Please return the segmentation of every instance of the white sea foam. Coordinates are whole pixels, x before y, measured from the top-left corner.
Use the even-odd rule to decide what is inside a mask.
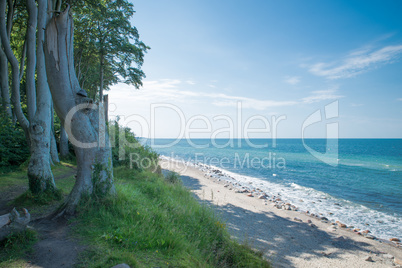
[[[402,230],[402,215],[394,215],[374,210],[362,205],[346,200],[334,197],[324,192],[319,191],[312,188],[304,187],[295,183],[283,184],[270,182],[268,178],[258,178],[239,174],[225,170],[220,168],[199,163],[186,162],[187,165],[193,166],[204,172],[207,176],[216,178],[231,183],[240,189],[255,190],[258,188],[271,197],[278,197],[286,203],[290,203],[296,206],[299,210],[320,216],[325,217],[331,222],[339,221],[349,226],[353,226],[362,230],[370,230],[373,235],[379,238],[388,239],[392,237],[396,237],[401,238]],[[164,156],[163,158],[178,161],[182,161]],[[279,174],[272,174],[272,177],[278,178]]]

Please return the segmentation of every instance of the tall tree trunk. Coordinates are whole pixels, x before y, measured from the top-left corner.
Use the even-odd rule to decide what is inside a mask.
[[[64,128],[63,124],[61,124],[60,133],[60,138],[59,149],[61,158],[66,158],[69,154],[69,150],[68,139],[67,134]]]
[[[27,139],[28,143],[30,142],[29,135],[29,122],[25,116],[22,110],[20,99],[20,77],[19,64],[11,48],[8,35],[7,33],[7,29],[5,21],[6,1],[2,0],[0,3],[0,34],[1,42],[3,46],[5,54],[11,66],[12,82],[12,92],[11,99],[13,106],[13,111],[25,134]]]
[[[16,1],[8,0],[8,4],[7,21],[7,33],[9,39],[10,37],[13,24],[14,11],[15,7]]]
[[[28,167],[29,187],[32,193],[37,193],[56,190],[56,188],[51,168],[50,150],[51,144],[51,96],[47,81],[43,46],[45,34],[44,29],[46,24],[47,12],[47,0],[38,0],[39,14],[37,14],[36,4],[34,0],[27,0],[28,11],[30,17],[36,17],[38,24],[38,34],[37,39],[27,39],[27,50],[37,47],[36,55],[37,63],[37,110],[30,124],[31,150],[31,156]],[[32,60],[28,57],[35,57],[35,53],[27,53],[27,69],[31,67],[28,63]],[[32,81],[34,86],[34,77],[31,77]],[[27,82],[28,84],[28,75]]]
[[[51,123],[50,134],[51,142],[50,151],[51,159],[53,163],[60,163],[59,157],[58,154],[57,145],[55,136],[54,125],[54,109],[52,104],[51,107]]]
[[[54,164],[55,163],[60,163],[60,160],[58,154],[57,144],[55,136],[54,131],[51,130],[50,136],[51,140],[50,149],[51,162]]]
[[[108,94],[106,94],[103,99],[104,99],[103,101],[105,113],[105,121],[108,122],[109,120],[108,114],[109,104]]]
[[[3,50],[0,45],[0,84],[1,90],[2,106],[7,115],[11,118],[12,117],[12,113],[10,101],[9,82],[8,77],[9,73],[8,72],[8,61],[6,56]]]
[[[86,97],[86,93],[80,88],[74,68],[73,39],[73,22],[72,17],[68,14],[69,6],[65,11],[51,19],[46,28],[46,39],[45,48],[47,76],[56,111],[61,121],[64,125],[70,140],[73,145],[77,159],[77,176],[75,185],[66,202],[59,212],[57,216],[74,214],[76,207],[84,195],[104,195],[115,192],[113,180],[111,150],[105,127],[105,122],[99,119],[103,117],[103,112],[102,105],[98,106],[92,104],[92,100]],[[106,140],[101,140],[102,136]]]
[[[26,93],[27,99],[28,119],[31,123],[36,113],[36,89],[35,82],[36,60],[36,30],[37,26],[38,14],[35,2],[31,0],[27,0],[28,22],[25,42],[26,48],[26,56],[27,60],[26,69]],[[23,66],[23,62],[21,62],[19,66]],[[23,68],[20,72],[23,72]]]
[[[103,92],[104,76],[104,56],[101,48],[100,59],[100,80],[99,97],[100,101],[98,102],[103,102]]]

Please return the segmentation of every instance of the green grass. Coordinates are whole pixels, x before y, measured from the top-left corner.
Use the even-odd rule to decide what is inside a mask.
[[[52,167],[52,171],[56,180],[56,184],[59,190],[58,196],[48,195],[44,194],[40,196],[33,196],[29,191],[29,190],[18,196],[16,198],[12,203],[19,211],[23,207],[28,209],[32,216],[36,216],[45,215],[51,212],[61,204],[63,196],[67,196],[73,186],[75,181],[74,174],[72,174],[74,166],[69,163],[63,162]],[[23,233],[12,235],[0,243],[0,268],[5,267],[26,267],[26,260],[23,258],[30,255],[32,247],[37,240],[37,235],[35,231],[28,230]],[[7,174],[0,174],[0,195],[2,192],[6,192],[12,187],[28,187],[27,171],[25,166]]]
[[[0,174],[0,188],[2,192],[8,190],[8,188],[16,186],[23,186],[28,185],[27,177],[27,173],[25,169],[22,169],[15,171],[4,174]]]
[[[0,174],[0,186],[1,192],[5,192],[8,188],[12,187],[21,186],[28,186],[27,169],[26,167],[21,167],[17,170],[4,174]],[[64,176],[70,172],[71,172],[74,167],[71,163],[65,162],[60,162],[62,163],[52,166],[52,170],[53,174],[56,179],[60,176]],[[71,190],[73,186],[74,182],[74,177],[72,174],[70,177],[64,178],[56,183],[59,189],[63,190],[63,192],[68,194]]]
[[[160,175],[145,171],[133,170],[121,167],[114,169],[115,180],[117,195],[101,200],[90,199],[80,205],[77,217],[72,220],[74,233],[83,244],[87,246],[87,250],[81,254],[78,267],[109,267],[123,262],[128,264],[132,267],[269,267],[268,263],[262,259],[261,254],[230,239],[225,223],[209,208],[198,203],[187,189],[182,186],[177,174],[171,173],[164,178]],[[23,267],[27,262],[23,259],[28,256],[37,237],[35,232],[29,231],[22,234],[11,237],[0,245],[0,267]],[[64,163],[52,167],[58,189],[66,196],[72,189],[75,180],[71,164]],[[14,202],[18,208],[27,207],[31,214],[44,215],[54,210],[63,201],[35,202],[25,194],[25,199],[21,197]],[[1,192],[14,185],[27,186],[26,169],[0,176]]]
[[[75,221],[75,231],[78,236],[84,239],[85,244],[91,245],[88,251],[81,256],[81,267],[109,267],[123,262],[128,264],[132,267],[269,267],[268,263],[263,260],[260,254],[230,239],[225,223],[209,208],[201,205],[196,201],[189,191],[180,184],[170,183],[158,175],[147,172],[141,172],[119,168],[114,170],[116,179],[117,197],[112,197],[102,201],[91,200],[80,207],[78,216]]]
[[[53,166],[52,167],[52,172],[55,179],[56,183],[57,190],[53,192],[46,192],[38,194],[33,194],[29,189],[14,200],[12,204],[18,208],[26,208],[32,211],[32,209],[42,211],[43,207],[46,211],[46,206],[53,204],[58,204],[62,202],[63,197],[67,196],[72,189],[75,181],[74,174],[74,166],[69,163],[62,162]],[[22,175],[25,185],[27,184],[26,169]]]
[[[0,268],[17,267],[25,267],[27,262],[21,258],[32,252],[32,247],[37,240],[38,240],[36,232],[28,229],[24,232],[10,236],[1,242],[0,243]]]

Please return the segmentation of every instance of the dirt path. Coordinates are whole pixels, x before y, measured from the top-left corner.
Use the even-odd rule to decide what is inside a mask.
[[[33,247],[33,253],[29,255],[25,258],[26,262],[25,267],[36,268],[73,267],[77,262],[79,253],[83,251],[85,247],[79,244],[78,241],[71,236],[71,227],[66,220],[52,220],[48,218],[48,213],[56,208],[51,205],[48,209],[44,209],[42,213],[31,213],[31,223],[28,225],[32,227],[38,232],[39,240]],[[22,194],[29,188],[26,184],[22,186],[13,186],[0,193],[0,215],[7,214],[12,210],[13,206],[11,203],[15,198]],[[55,177],[55,181],[61,180],[69,177],[76,173],[76,169],[72,168],[61,175]]]
[[[33,226],[39,234],[39,241],[34,246],[32,255],[26,267],[39,267],[43,268],[66,267],[72,267],[76,264],[79,253],[84,250],[84,246],[80,245],[77,240],[71,237],[70,232],[70,227],[65,220],[54,221],[56,220],[41,219],[33,223]]]

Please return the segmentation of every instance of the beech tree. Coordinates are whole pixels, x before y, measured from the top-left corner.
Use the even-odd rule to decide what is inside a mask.
[[[13,111],[26,135],[30,147],[31,155],[28,168],[29,189],[35,194],[47,191],[54,192],[56,188],[50,165],[50,154],[51,98],[50,92],[47,83],[44,61],[43,47],[44,37],[43,29],[46,24],[47,15],[46,0],[39,0],[37,8],[35,0],[26,0],[26,8],[28,12],[28,18],[26,30],[26,35],[23,56],[19,62],[11,46],[10,40],[15,6],[12,1],[8,1],[7,20],[5,16],[6,12],[6,1],[0,1],[0,36],[5,55],[11,67],[11,78]],[[25,115],[21,106],[20,83],[24,69],[24,65],[25,53],[26,53],[26,89],[28,112],[28,119]],[[2,80],[1,84],[7,87],[9,82],[1,75]],[[8,63],[2,66],[3,70],[7,68]],[[35,82],[35,72],[37,77]],[[36,37],[37,28],[39,29]]]
[[[46,27],[45,55],[47,76],[55,107],[57,114],[65,128],[73,145],[77,160],[77,169],[76,182],[67,200],[58,215],[68,214],[69,215],[74,213],[77,206],[83,196],[93,194],[100,195],[104,195],[115,192],[113,181],[112,162],[110,146],[105,121],[101,119],[104,114],[102,104],[97,105],[93,103],[92,99],[88,98],[86,92],[79,85],[74,68],[73,37],[73,20],[69,12],[69,5],[62,13],[53,15]]]
[[[125,0],[110,1],[86,0],[76,0],[72,2],[72,13],[75,25],[74,30],[74,58],[77,77],[81,88],[85,88],[88,96],[95,100],[103,101],[103,91],[108,90],[111,85],[120,82],[124,82],[132,85],[138,89],[142,84],[142,78],[146,77],[141,68],[143,62],[144,54],[150,48],[139,40],[139,35],[137,29],[130,24],[130,19],[134,13],[133,5]],[[60,135],[60,155],[65,157],[68,153],[68,146],[65,133],[62,129]],[[107,111],[107,103],[105,103],[105,108]]]
[[[94,102],[87,93],[78,79],[83,68],[92,69],[97,66],[96,78],[100,95],[104,86],[121,81],[131,84],[138,88],[144,75],[141,69],[144,54],[148,48],[139,39],[137,29],[131,26],[129,20],[134,13],[132,5],[125,0],[104,0],[99,3],[95,0],[73,1],[86,7],[86,15],[77,20],[81,22],[95,22],[87,35],[84,43],[80,43],[80,57],[76,73],[74,61],[74,26],[71,14],[70,5],[66,4],[65,10],[61,12],[62,0],[27,0],[23,7],[27,10],[24,16],[19,16],[24,22],[25,35],[19,33],[15,39],[10,40],[13,19],[16,2],[0,0],[0,36],[2,48],[0,52],[0,79],[2,105],[9,115],[14,114],[30,142],[31,156],[28,167],[29,186],[33,193],[57,190],[50,167],[51,159],[51,149],[54,145],[52,120],[53,112],[52,104],[73,146],[77,160],[77,172],[75,185],[65,203],[58,211],[57,216],[74,214],[77,204],[87,195],[102,196],[115,193],[113,178],[111,150],[105,121],[103,104]],[[21,81],[23,77],[27,100],[27,115],[23,110],[21,104]],[[81,37],[85,36],[85,28],[79,28],[78,32]],[[52,150],[53,161],[57,161],[56,153]],[[12,41],[18,42],[18,49],[12,46]],[[96,61],[91,61],[89,55],[96,55]],[[9,82],[11,86],[11,102],[9,96]],[[91,8],[100,12],[90,13]],[[7,80],[10,72],[11,82]],[[104,16],[102,21],[99,14]]]
[[[75,46],[76,51],[75,55],[77,74],[81,86],[87,85],[89,95],[94,99],[97,93],[101,102],[103,99],[103,90],[108,89],[112,85],[118,82],[123,82],[132,85],[138,89],[142,84],[142,79],[146,76],[141,69],[144,59],[144,55],[149,48],[139,38],[137,28],[131,25],[130,20],[135,11],[132,4],[125,0],[108,0],[104,1],[92,0],[74,1],[74,21],[76,25],[75,32],[76,39]]]
[[[8,76],[9,72],[8,71],[8,61],[3,49],[0,49],[0,83],[1,97],[1,101],[2,107],[5,113],[10,117],[12,116],[11,104],[9,92],[9,88],[8,84],[9,84]]]
[[[5,112],[11,117],[12,115],[11,104],[9,92],[9,77],[8,60],[6,55],[2,48],[1,50],[0,48],[0,80],[1,96],[1,100],[2,106]],[[11,5],[11,8],[9,8],[7,16],[7,27],[5,24],[6,35],[7,39],[9,39],[11,28],[12,22],[12,18],[14,11],[14,5]],[[4,16],[4,13],[0,14]],[[3,22],[3,17],[2,20]]]

